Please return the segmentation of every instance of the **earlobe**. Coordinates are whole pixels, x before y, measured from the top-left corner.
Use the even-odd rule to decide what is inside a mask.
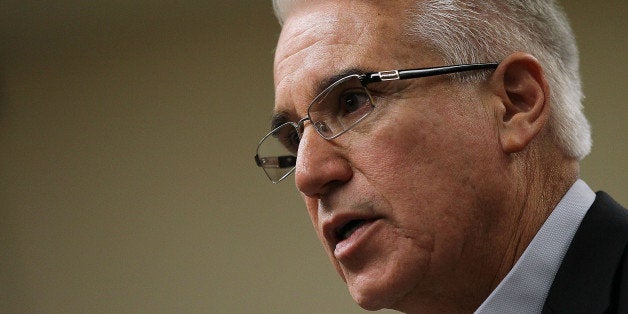
[[[549,117],[549,87],[540,64],[532,55],[518,52],[509,56],[502,61],[492,77],[492,86],[493,92],[501,100],[497,111],[500,141],[503,151],[508,154],[519,152],[525,149],[542,130]]]

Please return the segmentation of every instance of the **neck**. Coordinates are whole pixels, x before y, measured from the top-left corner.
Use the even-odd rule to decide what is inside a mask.
[[[514,194],[515,214],[512,218],[511,226],[513,231],[507,241],[506,249],[503,255],[500,268],[497,272],[493,281],[493,289],[501,282],[521,256],[559,202],[578,178],[579,166],[577,161],[563,156],[560,152],[547,147],[539,149],[532,149],[528,151],[515,168],[516,172],[522,175],[515,175]],[[549,155],[547,151],[555,152]]]

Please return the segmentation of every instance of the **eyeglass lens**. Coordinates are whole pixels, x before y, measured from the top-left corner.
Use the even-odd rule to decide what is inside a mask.
[[[361,82],[357,75],[351,75],[340,80],[331,85],[315,98],[308,110],[308,115],[313,126],[322,137],[329,140],[342,134],[353,127],[368,115],[374,108],[371,96]],[[270,132],[259,144],[257,154],[258,162],[271,180],[276,183],[283,179],[293,171],[296,164],[296,158],[300,137],[296,123],[290,122],[284,124]]]
[[[371,97],[367,90],[362,84],[357,75],[351,75],[340,80],[330,86],[317,97],[312,103],[308,111],[311,120],[313,125],[322,137],[326,139],[331,139],[343,133],[351,128],[372,111],[374,107]]]
[[[263,169],[271,181],[276,183],[291,173],[296,164],[296,158],[300,135],[299,135],[296,124],[290,123],[286,123],[271,131],[260,143],[257,150],[257,157],[258,163]]]

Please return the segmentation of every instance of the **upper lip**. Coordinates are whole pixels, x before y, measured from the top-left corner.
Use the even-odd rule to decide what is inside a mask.
[[[336,246],[341,240],[340,231],[351,222],[358,220],[372,221],[380,218],[382,218],[373,214],[365,213],[345,213],[341,214],[335,214],[328,220],[323,222],[322,229],[325,238],[332,251],[334,250]]]

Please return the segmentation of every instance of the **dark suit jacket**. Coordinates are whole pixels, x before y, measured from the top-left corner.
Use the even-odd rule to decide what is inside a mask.
[[[542,313],[628,313],[628,211],[603,192],[597,192],[595,200],[578,229],[558,271],[549,292]]]

